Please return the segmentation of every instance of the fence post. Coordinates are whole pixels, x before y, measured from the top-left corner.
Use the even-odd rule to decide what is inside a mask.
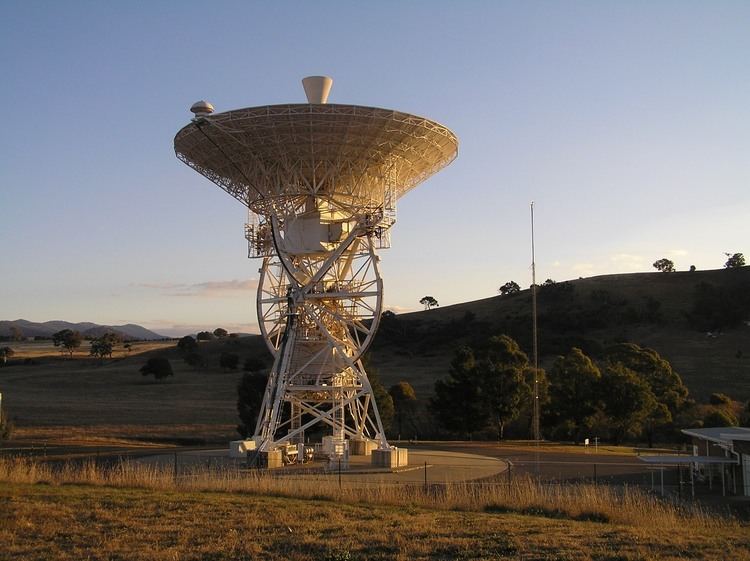
[[[338,482],[339,488],[341,491],[342,486],[341,473],[341,457],[339,457],[338,460]]]
[[[663,497],[665,496],[664,483],[664,466],[660,467],[660,486],[661,496]]]
[[[424,491],[426,495],[428,490],[427,470],[427,463],[425,460],[424,465]]]
[[[174,453],[173,468],[173,478],[176,483],[177,480],[177,468],[177,452]]]
[[[597,482],[597,465],[595,462],[593,465],[593,473],[594,483],[596,486]]]
[[[691,499],[695,500],[695,496],[694,475],[694,471],[693,464],[689,464],[690,471],[690,475],[691,495]]]

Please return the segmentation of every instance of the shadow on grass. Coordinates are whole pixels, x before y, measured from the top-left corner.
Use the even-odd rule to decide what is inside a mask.
[[[609,518],[606,514],[600,512],[584,511],[577,514],[573,515],[561,509],[554,509],[539,507],[512,508],[500,505],[489,505],[484,508],[484,512],[502,514],[512,513],[531,516],[539,516],[554,519],[563,519],[579,521],[607,523],[611,522]]]

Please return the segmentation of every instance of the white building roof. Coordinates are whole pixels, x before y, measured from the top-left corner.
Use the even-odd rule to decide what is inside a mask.
[[[673,465],[696,464],[706,465],[709,464],[737,464],[736,458],[730,458],[715,456],[661,455],[647,455],[645,456],[639,456],[639,460],[645,463],[661,465]]]
[[[714,442],[726,445],[730,445],[732,441],[750,441],[750,428],[742,427],[715,427],[711,428],[691,429],[682,429],[681,432],[687,435]]]

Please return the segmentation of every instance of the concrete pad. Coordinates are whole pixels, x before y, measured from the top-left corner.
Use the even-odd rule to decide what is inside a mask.
[[[384,482],[413,483],[424,482],[426,473],[428,483],[439,483],[463,481],[486,478],[504,472],[508,465],[505,461],[495,458],[472,454],[431,450],[421,450],[409,449],[409,467],[390,470],[373,470],[370,466],[360,463],[351,462],[349,471],[341,476],[347,481],[370,482]]]
[[[342,469],[342,483],[424,483],[426,471],[428,483],[439,483],[465,481],[490,477],[506,471],[508,463],[500,459],[476,454],[437,450],[409,449],[409,465],[404,468],[380,468],[371,466],[371,456],[350,456],[348,469]],[[179,467],[198,466],[243,465],[230,458],[227,449],[190,451],[176,454]],[[275,476],[284,477],[338,477],[338,471],[335,466],[329,469],[326,462],[315,462],[299,466],[289,466],[272,470]],[[162,454],[153,456],[144,457],[139,460],[150,464],[173,465],[175,454]]]

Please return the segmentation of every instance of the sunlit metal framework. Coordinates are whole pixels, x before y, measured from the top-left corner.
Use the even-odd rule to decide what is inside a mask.
[[[331,104],[288,104],[242,109],[197,117],[175,135],[176,156],[247,206],[250,215],[245,230],[250,257],[263,257],[257,299],[257,309],[261,331],[275,358],[254,435],[261,451],[273,449],[287,442],[304,442],[304,431],[321,422],[329,426],[334,439],[374,439],[382,450],[389,448],[362,358],[373,338],[382,310],[383,289],[376,250],[390,246],[390,227],[395,223],[395,200],[451,162],[457,155],[458,140],[449,129],[431,120],[396,111],[362,106]]]

